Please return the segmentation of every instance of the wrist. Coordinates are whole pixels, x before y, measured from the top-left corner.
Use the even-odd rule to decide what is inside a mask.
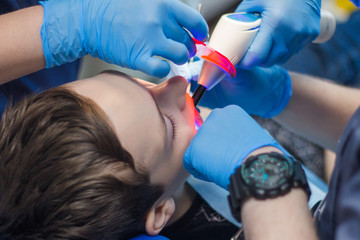
[[[314,239],[315,231],[312,222],[312,217],[307,205],[307,195],[303,189],[297,188],[293,188],[290,192],[282,196],[272,199],[260,200],[252,197],[245,201],[241,210],[241,215],[246,239],[264,239],[264,235],[268,239],[294,239],[294,236],[301,236],[301,239]]]
[[[266,146],[251,152],[240,167],[236,169],[234,174],[231,175],[229,188],[230,194],[228,198],[230,207],[235,218],[240,221],[242,216],[239,214],[242,210],[244,203],[250,200],[251,202],[258,199],[262,202],[266,199],[272,199],[281,198],[289,193],[295,188],[301,188],[306,194],[308,199],[311,193],[303,170],[301,164],[290,157],[285,156],[279,148],[275,148],[271,146]],[[273,150],[276,152],[268,152]]]
[[[264,222],[266,219],[277,219],[281,220],[283,217],[282,215],[276,213],[292,213],[294,210],[291,208],[298,209],[302,209],[301,211],[307,210],[307,203],[308,198],[306,193],[303,189],[299,188],[292,188],[290,192],[284,195],[275,198],[263,199],[259,199],[251,197],[245,200],[241,208],[241,215],[243,223],[252,222],[258,219],[260,214]]]
[[[293,236],[302,236],[298,239],[316,239],[316,233],[312,224],[312,217],[308,207],[308,193],[302,188],[291,188],[289,192],[284,195],[281,195],[274,198],[262,199],[258,199],[254,197],[250,197],[244,201],[240,209],[241,218],[245,234],[245,239],[264,239],[265,236],[267,240],[276,239],[294,239]],[[262,154],[266,154],[272,152],[283,153],[280,149],[272,146],[268,146],[257,149],[250,153],[248,157],[243,162],[247,161],[250,157]]]
[[[42,1],[38,2],[44,7],[44,20],[40,30],[43,45],[43,49],[46,62],[46,68],[57,66],[74,61],[86,55],[87,55],[87,48],[84,47],[85,39],[82,22],[83,22],[83,17],[81,13],[81,1],[70,1],[64,0],[62,1]]]

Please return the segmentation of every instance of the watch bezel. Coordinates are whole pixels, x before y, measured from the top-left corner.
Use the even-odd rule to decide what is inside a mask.
[[[292,187],[292,181],[294,177],[294,165],[292,160],[281,154],[276,152],[270,152],[272,153],[260,154],[255,156],[251,156],[241,165],[240,169],[240,174],[243,184],[246,185],[249,192],[248,194],[260,199],[273,198],[277,196],[282,195],[290,191]],[[260,183],[251,181],[248,179],[248,175],[246,174],[246,170],[253,166],[254,162],[261,160],[262,157],[271,157],[277,160],[277,161],[281,161],[285,163],[287,167],[287,171],[285,176],[283,176],[281,181],[276,182],[277,184],[272,187],[266,187]]]

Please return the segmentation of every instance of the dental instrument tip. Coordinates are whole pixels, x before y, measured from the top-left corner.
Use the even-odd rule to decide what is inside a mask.
[[[200,85],[199,85],[194,92],[192,96],[194,103],[194,104],[196,107],[199,102],[201,98],[204,94],[206,90],[206,88],[204,86]]]

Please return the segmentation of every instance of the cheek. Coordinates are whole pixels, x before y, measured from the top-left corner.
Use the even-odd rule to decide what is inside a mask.
[[[189,176],[190,175],[183,167],[182,161],[182,157],[181,156],[181,161],[177,161],[175,164],[171,164],[171,166],[169,166],[163,171],[166,173],[168,181],[166,181],[165,186],[165,193],[167,196],[171,196],[186,180]]]
[[[182,157],[175,153],[174,153],[166,159],[162,159],[160,164],[154,169],[150,173],[150,179],[152,183],[156,183],[164,186],[165,196],[171,196],[185,181],[190,174],[183,168]]]

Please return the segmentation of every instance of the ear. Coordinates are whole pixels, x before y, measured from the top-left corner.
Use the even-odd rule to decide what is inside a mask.
[[[150,235],[155,236],[153,235],[158,235],[163,228],[171,217],[175,211],[175,203],[173,198],[169,198],[159,202],[155,203],[154,205],[149,212],[147,216],[145,226],[147,234]]]

